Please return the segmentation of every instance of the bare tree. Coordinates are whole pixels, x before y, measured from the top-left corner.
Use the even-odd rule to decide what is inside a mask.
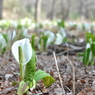
[[[61,9],[62,19],[67,19],[69,17],[70,7],[71,9],[70,3],[71,5],[71,0],[61,0],[60,4],[61,2]]]
[[[58,1],[54,0],[52,2],[51,10],[49,15],[51,20],[53,20],[55,18],[55,14],[56,10],[55,12],[56,2]]]
[[[0,19],[2,19],[2,15],[3,5],[3,0],[0,0]]]
[[[35,5],[35,20],[37,23],[40,19],[41,11],[41,4],[42,0],[36,0]]]

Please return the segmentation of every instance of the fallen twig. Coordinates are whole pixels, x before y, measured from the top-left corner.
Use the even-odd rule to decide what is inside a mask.
[[[62,89],[63,95],[65,95],[65,91],[63,87],[62,79],[60,73],[59,74],[59,69],[56,58],[55,53],[54,51],[53,53],[55,61],[56,67],[58,74],[60,82]]]
[[[70,61],[68,57],[66,57],[67,61],[69,62],[72,67],[73,71],[73,95],[75,95],[75,68],[71,61]]]
[[[85,49],[85,47],[81,47],[83,48],[76,49],[72,49],[66,50],[62,52],[55,54],[57,55],[61,55],[65,54],[69,52],[76,51],[80,51]]]

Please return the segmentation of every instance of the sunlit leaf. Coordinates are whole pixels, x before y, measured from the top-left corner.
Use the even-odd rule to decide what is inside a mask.
[[[89,47],[88,49],[86,49],[84,53],[83,60],[84,65],[88,65],[92,58],[91,51]]]
[[[44,83],[45,86],[48,87],[53,83],[55,82],[55,80],[52,76],[48,76],[42,79]]]
[[[94,41],[91,45],[91,49],[94,56],[95,56],[95,45]]]
[[[34,76],[35,81],[37,82],[42,79],[43,79],[44,84],[47,88],[49,86],[55,81],[53,77],[51,76],[49,76],[51,75],[41,70],[40,70],[36,71],[36,72]]]
[[[18,88],[17,93],[19,95],[23,95],[26,91],[27,93],[28,88],[29,90],[28,83],[28,82],[21,81]]]

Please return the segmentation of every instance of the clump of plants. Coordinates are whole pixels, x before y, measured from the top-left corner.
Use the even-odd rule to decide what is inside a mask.
[[[86,48],[83,55],[83,61],[84,65],[94,65],[95,63],[94,61],[95,57],[95,35],[90,33],[87,33],[86,36],[86,42],[87,40]]]
[[[41,80],[42,80],[45,86],[48,87],[54,82],[55,82],[55,79],[49,74],[41,70],[37,70],[36,72],[36,62],[37,58],[35,52],[32,47],[30,42],[29,39],[25,38],[24,39],[16,41],[12,46],[12,52],[20,67],[20,79],[19,86],[17,92],[18,95],[24,95],[24,93],[28,93],[29,88],[31,90],[35,89],[38,81]]]

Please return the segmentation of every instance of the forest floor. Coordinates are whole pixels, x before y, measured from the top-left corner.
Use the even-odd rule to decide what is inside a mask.
[[[53,49],[52,50],[55,48],[56,50],[56,58],[59,69],[59,72],[61,76],[63,88],[64,88],[66,95],[74,95],[72,92],[76,91],[75,92],[75,95],[78,95],[95,95],[95,67],[93,66],[84,66],[82,61],[80,59],[79,61],[79,56],[76,54],[80,51],[84,51],[81,49],[82,50],[78,50],[72,51],[74,50],[68,51],[66,53],[65,49],[63,53],[63,47],[60,47],[63,45],[57,46],[53,45],[49,47]],[[54,77],[56,81],[50,87],[46,88],[44,86],[42,82],[40,80],[39,83],[37,85],[36,89],[32,91],[30,91],[30,95],[62,95],[62,89],[61,84],[56,67],[54,56],[51,51],[51,50],[47,51],[49,52],[37,53],[37,69],[40,69],[45,71]],[[18,85],[12,86],[13,82],[15,82],[19,80],[18,74],[19,72],[19,66],[18,64],[11,53],[9,52],[8,52],[3,55],[0,56],[0,95],[17,95],[17,89]]]

